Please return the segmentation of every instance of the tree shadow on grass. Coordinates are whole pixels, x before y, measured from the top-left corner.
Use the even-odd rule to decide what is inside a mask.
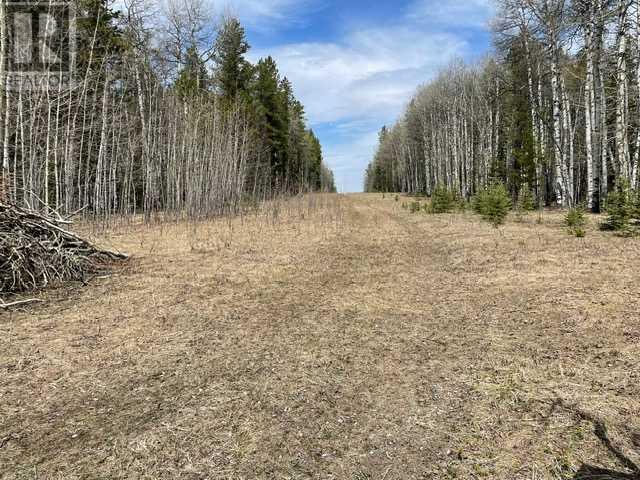
[[[589,465],[583,465],[573,478],[573,480],[638,480],[640,477],[636,474],[623,473],[591,466]]]
[[[575,405],[568,404],[563,399],[556,399],[553,404],[552,408],[561,407],[574,413],[579,419],[589,421],[594,426],[594,434],[613,456],[631,473],[609,470],[585,464],[581,466],[579,470],[573,478],[573,480],[640,480],[640,467],[632,460],[618,447],[612,443],[608,433],[606,424],[600,419],[582,409]],[[637,441],[640,436],[636,435],[634,438],[634,446],[638,447]]]

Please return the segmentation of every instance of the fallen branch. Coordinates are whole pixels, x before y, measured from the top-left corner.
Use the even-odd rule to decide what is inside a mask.
[[[38,289],[59,281],[84,281],[86,276],[106,273],[109,263],[127,259],[127,255],[99,248],[68,230],[69,221],[62,218],[59,214],[55,216],[42,214],[0,201],[0,292],[16,293]]]
[[[43,301],[39,299],[26,299],[28,300],[24,300],[7,303],[0,303],[0,309],[5,309],[9,308],[24,305],[26,304],[39,303]]]

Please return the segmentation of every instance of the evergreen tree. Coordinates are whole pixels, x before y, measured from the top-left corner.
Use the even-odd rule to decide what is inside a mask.
[[[536,205],[535,200],[529,185],[525,183],[521,186],[520,191],[518,197],[518,208],[524,212],[528,212],[536,210]]]
[[[76,51],[76,71],[83,77],[87,71],[105,71],[107,65],[120,62],[119,61],[127,47],[118,24],[120,13],[110,7],[110,3],[106,0],[77,0],[75,5],[76,11]]]
[[[185,60],[185,64],[183,68],[179,73],[175,85],[176,92],[183,98],[191,98],[206,90],[208,86],[208,76],[205,65],[201,60],[195,47],[190,46],[186,53]]]
[[[433,193],[428,211],[431,213],[438,214],[449,213],[455,208],[455,199],[454,194],[443,185],[439,184],[435,189]]]
[[[215,72],[215,80],[222,96],[228,101],[235,99],[240,94],[246,94],[252,74],[252,67],[244,56],[248,52],[250,47],[246,39],[244,29],[237,18],[232,17],[225,20],[214,46],[213,59],[216,65]]]
[[[483,219],[492,224],[496,228],[504,223],[512,205],[508,192],[503,183],[495,181],[478,193],[473,200],[472,205],[475,212],[482,216]]]
[[[309,153],[308,168],[308,181],[309,187],[315,190],[318,190],[322,188],[322,150],[321,143],[312,130],[308,130]]]
[[[536,161],[535,145],[532,126],[531,111],[528,97],[522,93],[522,86],[527,84],[527,74],[526,65],[524,61],[525,56],[519,37],[509,45],[508,53],[505,63],[508,88],[502,98],[503,109],[507,114],[505,119],[506,139],[509,143],[512,153],[507,170],[496,176],[502,180],[514,198],[518,195],[520,189],[523,184],[535,185]]]
[[[640,216],[638,194],[631,189],[627,180],[623,178],[619,178],[616,182],[616,189],[608,195],[606,209],[608,216],[605,222],[600,226],[604,230],[611,230],[616,231],[623,235],[628,235],[635,234],[640,221]]]
[[[282,91],[279,73],[275,61],[270,56],[265,59],[261,59],[256,66],[256,76],[253,89],[257,105],[260,129],[265,145],[269,149],[270,164],[274,182],[281,184],[285,174],[287,165],[288,143],[288,112],[286,94]]]

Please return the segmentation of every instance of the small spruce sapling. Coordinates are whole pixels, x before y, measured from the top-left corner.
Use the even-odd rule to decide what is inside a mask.
[[[447,189],[444,185],[440,184],[436,188],[433,193],[431,200],[430,212],[436,214],[448,213],[452,211],[455,207],[455,198],[454,194]]]
[[[525,183],[520,190],[519,194],[518,203],[518,207],[520,211],[527,212],[531,212],[537,209],[533,194],[527,183]]]
[[[480,192],[473,198],[472,205],[474,211],[480,215],[486,221],[487,221],[497,228],[505,222],[512,205],[509,195],[504,185],[500,182],[494,182]]]
[[[625,236],[631,236],[635,234],[638,221],[640,218],[640,214],[638,206],[638,193],[631,190],[628,182],[624,179],[619,179],[616,183],[616,188],[614,192],[609,193],[606,202],[606,210],[608,217],[601,226],[602,230],[616,231],[618,235]]]
[[[573,208],[569,210],[565,218],[565,223],[568,228],[569,234],[581,238],[585,237],[586,233],[584,229],[586,222],[584,214],[584,208],[580,206],[579,207]]]

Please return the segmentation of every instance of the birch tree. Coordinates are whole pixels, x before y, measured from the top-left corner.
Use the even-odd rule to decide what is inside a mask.
[[[8,107],[6,87],[7,85],[5,75],[5,69],[7,45],[6,18],[6,7],[4,1],[0,1],[0,135],[2,135],[2,176],[0,188],[0,196],[7,195],[7,186],[9,182],[9,172],[8,131],[7,118]]]
[[[616,68],[617,93],[616,98],[616,115],[615,130],[616,134],[617,170],[617,176],[627,181],[631,180],[631,171],[628,136],[628,91],[627,58],[628,31],[629,27],[628,20],[629,9],[631,4],[631,0],[618,0],[617,11],[617,45]]]
[[[35,209],[54,210],[60,214],[80,212],[106,222],[114,216],[142,213],[147,221],[169,215],[199,218],[238,213],[248,196],[256,201],[275,196],[320,189],[335,190],[332,175],[323,162],[320,142],[307,128],[301,104],[290,94],[286,103],[283,85],[276,81],[272,95],[279,105],[291,104],[299,114],[283,117],[282,131],[295,131],[298,153],[295,164],[289,164],[287,155],[283,155],[276,183],[274,170],[259,167],[266,164],[275,146],[266,143],[267,126],[256,120],[265,113],[249,100],[266,93],[257,85],[237,84],[243,95],[224,99],[208,64],[215,41],[215,29],[198,0],[186,0],[184,5],[174,3],[168,23],[175,42],[162,52],[155,48],[160,39],[166,39],[167,31],[157,34],[147,25],[144,5],[138,0],[130,0],[122,14],[111,11],[104,0],[81,0],[81,9],[91,13],[79,22],[79,60],[74,81],[68,88],[44,86],[38,89],[21,88],[11,96],[13,106],[2,110],[2,186],[12,201]],[[315,172],[312,182],[308,173],[303,179],[298,171]],[[247,75],[253,70],[247,61]]]
[[[499,0],[498,17],[494,23],[497,53],[489,62],[461,67],[456,63],[418,92],[403,118],[386,130],[395,134],[381,136],[379,149],[367,171],[366,188],[432,192],[433,184],[443,184],[466,198],[493,177],[506,183],[515,197],[519,182],[523,189],[530,178],[525,175],[530,156],[535,160],[535,186],[540,204],[568,207],[582,203],[595,208],[597,199],[605,200],[611,187],[618,179],[637,188],[640,154],[640,0]],[[414,135],[416,111],[421,120],[422,136]],[[416,151],[421,155],[422,169],[416,169]],[[488,66],[497,65],[498,75]],[[530,137],[533,149],[526,147]],[[400,147],[389,148],[399,140]]]

